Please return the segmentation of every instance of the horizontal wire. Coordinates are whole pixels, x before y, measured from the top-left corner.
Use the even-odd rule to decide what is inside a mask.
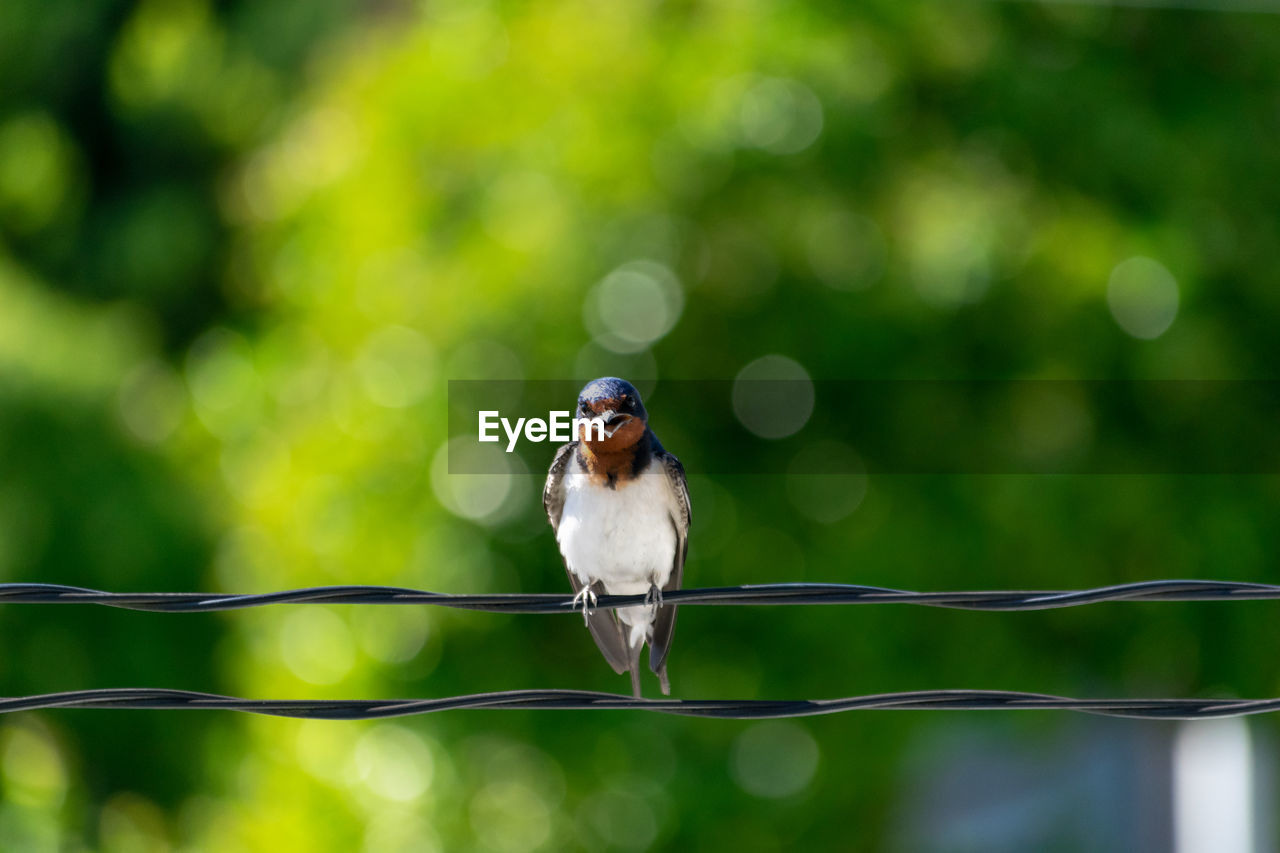
[[[672,715],[732,719],[760,719],[813,716],[860,710],[1064,710],[1103,716],[1148,719],[1204,719],[1260,714],[1280,710],[1280,699],[1077,699],[1036,693],[971,690],[938,690],[890,693],[822,700],[695,700],[643,699],[608,693],[572,690],[516,690],[427,699],[347,700],[255,700],[205,693],[168,689],[124,688],[75,691],[0,699],[0,713],[53,709],[146,709],[153,710],[198,709],[229,710],[269,716],[337,720],[366,720],[467,709],[516,710],[640,710]]]
[[[1280,699],[1108,699],[1086,700],[1023,692],[948,690],[921,691],[821,700],[646,700],[606,693],[566,690],[518,690],[431,699],[371,700],[254,700],[180,690],[127,688],[77,691],[0,699],[0,713],[57,708],[158,709],[220,709],[275,716],[347,720],[403,716],[466,708],[579,710],[584,709],[631,709],[686,716],[743,719],[810,716],[856,710],[980,710],[1013,709],[1070,710],[1098,715],[1150,719],[1191,719],[1234,716],[1280,711]],[[1280,599],[1280,585],[1194,580],[1165,580],[1072,591],[996,591],[923,593],[856,585],[797,583],[681,590],[663,593],[666,604],[744,605],[905,603],[936,607],[991,611],[1036,610],[1114,601],[1196,601]],[[572,610],[571,596],[552,594],[451,595],[397,587],[367,586],[318,587],[254,595],[213,595],[205,593],[113,593],[61,584],[0,584],[0,603],[84,603],[155,612],[211,612],[283,603],[422,604],[495,612],[557,613]],[[601,609],[644,604],[647,596],[600,596],[596,606]]]
[[[908,604],[955,609],[991,611],[1040,610],[1118,601],[1140,602],[1258,600],[1280,599],[1280,585],[1204,580],[1158,580],[1079,590],[918,592],[859,585],[818,583],[783,583],[666,591],[661,595],[665,604],[756,605],[863,604],[883,603]],[[0,583],[0,603],[91,604],[150,612],[214,612],[288,603],[427,605],[491,612],[538,613],[564,613],[573,611],[572,596],[563,594],[449,594],[399,587],[354,585],[315,587],[259,594],[220,594],[191,592],[117,593],[65,585],[37,583]],[[649,603],[647,595],[599,595],[593,609],[608,609]]]

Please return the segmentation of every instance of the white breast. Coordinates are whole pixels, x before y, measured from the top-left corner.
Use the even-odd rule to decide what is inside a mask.
[[[568,568],[584,584],[601,581],[606,592],[612,594],[640,594],[648,592],[651,585],[663,586],[670,577],[676,548],[676,536],[672,520],[675,513],[675,499],[665,474],[661,470],[645,473],[615,489],[593,483],[581,470],[570,470],[565,473],[564,486],[566,498],[558,529],[557,539]],[[618,610],[620,621],[632,627],[631,644],[647,637],[652,617],[648,606]]]

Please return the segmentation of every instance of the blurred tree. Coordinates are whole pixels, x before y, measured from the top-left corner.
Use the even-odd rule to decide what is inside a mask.
[[[152,312],[168,346],[177,348],[210,324],[238,312],[222,285],[227,264],[225,227],[218,210],[219,175],[249,146],[259,141],[280,120],[284,91],[300,82],[308,49],[352,13],[351,0],[320,0],[286,14],[281,4],[153,0],[141,3],[14,0],[0,9],[0,236],[16,259],[56,287],[100,301],[128,299]]]
[[[655,429],[690,465],[694,512],[688,584],[824,579],[914,588],[1070,587],[1181,575],[1265,580],[1277,545],[1275,477],[866,476],[838,514],[805,497],[814,451],[857,460],[818,403],[808,432],[833,442],[799,452],[789,477],[727,476],[741,444],[690,441],[698,413],[664,404],[664,379],[733,376],[762,364],[816,378],[1267,377],[1275,361],[1276,188],[1280,17],[1030,3],[564,3],[434,3],[359,20],[334,39],[317,39],[342,9],[300,21],[278,5],[170,3],[1,16],[0,45],[39,44],[0,88],[0,224],[13,261],[34,281],[0,283],[24,312],[0,331],[0,368],[15,384],[3,434],[28,449],[0,511],[9,577],[69,580],[68,561],[104,586],[192,586],[209,553],[204,584],[238,592],[327,583],[389,583],[453,591],[563,590],[563,573],[536,496],[551,450],[503,458],[511,478],[449,475],[446,379],[580,378],[613,372],[646,382]],[[104,749],[100,788],[63,784],[94,811],[104,849],[143,836],[209,849],[352,849],[771,848],[888,849],[908,755],[957,716],[870,715],[761,726],[618,715],[464,714],[368,726],[238,718],[206,732],[193,777],[162,769],[171,796],[143,786]],[[900,610],[687,608],[670,664],[680,696],[820,696],[954,686],[1087,694],[1277,693],[1266,608],[1161,605],[1012,615]],[[138,630],[174,638],[186,619],[129,620],[134,670],[100,669],[116,683],[208,679],[248,696],[434,695],[539,685],[623,689],[574,619],[301,606],[233,614],[211,656],[217,675],[171,669],[209,637],[137,646]],[[22,767],[73,767],[87,752],[79,716],[50,715],[6,729],[12,755],[8,793],[53,790]],[[1065,453],[1092,440],[1086,400],[1034,393],[1005,403],[1027,454]],[[1059,717],[970,717],[985,732],[1052,739]],[[916,436],[937,410],[862,412],[880,435]],[[65,613],[64,643],[122,615]],[[75,87],[49,71],[64,52],[87,64]],[[57,546],[41,546],[30,513],[57,520]],[[49,675],[4,669],[6,683],[39,690]],[[15,643],[43,614],[3,614]],[[78,389],[86,403],[46,402],[45,384]],[[51,448],[80,447],[94,465],[68,467]],[[143,541],[146,572],[120,557]],[[108,509],[121,501],[144,510],[120,522]],[[129,303],[124,310],[84,307],[104,297]],[[158,714],[154,726],[209,726]]]

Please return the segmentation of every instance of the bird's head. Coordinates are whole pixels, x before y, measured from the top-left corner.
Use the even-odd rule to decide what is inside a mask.
[[[605,377],[594,380],[586,385],[579,394],[576,418],[600,418],[604,423],[604,439],[600,441],[588,440],[587,436],[593,436],[595,431],[587,431],[585,436],[581,436],[593,450],[608,452],[621,450],[631,447],[643,436],[647,427],[647,414],[639,394],[629,382],[615,377]]]

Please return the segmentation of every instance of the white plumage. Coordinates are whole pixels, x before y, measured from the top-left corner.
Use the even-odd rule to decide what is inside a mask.
[[[631,480],[617,483],[615,488],[592,482],[588,474],[572,464],[564,476],[565,501],[556,537],[567,567],[584,586],[600,580],[607,594],[645,594],[654,586],[662,588],[671,576],[677,542],[673,519],[681,516],[668,476],[656,465]],[[655,610],[646,605],[618,609],[619,620],[629,628],[628,642],[632,649],[651,638]]]

